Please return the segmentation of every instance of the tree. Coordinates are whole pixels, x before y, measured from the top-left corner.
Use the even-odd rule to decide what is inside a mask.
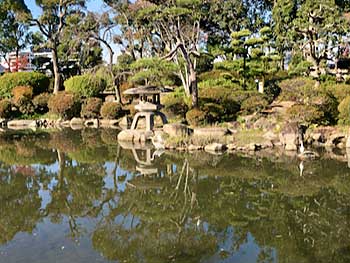
[[[334,58],[333,50],[340,44],[342,35],[345,33],[345,21],[342,16],[340,8],[336,4],[334,0],[326,0],[321,2],[310,0],[305,0],[298,9],[296,16],[298,16],[293,21],[293,30],[297,37],[299,47],[303,52],[307,60],[313,64],[315,78],[319,78],[321,71],[321,64]]]
[[[116,25],[109,16],[108,11],[101,14],[90,12],[89,11],[83,21],[82,25],[80,29],[83,35],[85,31],[85,38],[89,39],[89,38],[99,42],[105,46],[109,54],[109,64],[111,73],[113,68],[113,63],[114,51],[111,44],[113,43],[113,29]]]
[[[278,52],[281,57],[281,63],[280,68],[284,68],[284,59],[285,52],[291,50],[293,47],[293,40],[292,36],[293,26],[293,22],[296,17],[300,0],[292,0],[294,1],[286,0],[277,0],[274,4],[272,12],[273,23],[273,31],[275,36],[275,40],[276,48]]]
[[[69,15],[79,12],[79,8],[84,7],[86,2],[82,0],[36,0],[36,4],[42,9],[42,13],[40,17],[31,19],[45,37],[47,41],[47,48],[51,49],[52,55],[53,68],[54,76],[54,93],[58,92],[60,88],[61,82],[60,70],[59,65],[58,48],[61,43],[61,39],[62,33],[66,25],[66,20]]]
[[[10,68],[10,61],[6,58],[7,54],[11,52],[15,52],[16,58],[15,67],[16,65],[15,71],[18,71],[20,62],[19,59],[19,52],[23,49],[28,45],[30,41],[31,35],[28,24],[26,23],[26,19],[29,15],[29,11],[26,6],[23,0],[17,1],[4,0],[0,2],[0,24],[1,22],[0,31],[0,52]]]
[[[178,65],[180,69],[177,73],[182,82],[186,95],[192,99],[192,107],[198,107],[198,97],[197,76],[196,67],[197,59],[200,55],[200,45],[205,43],[201,28],[201,23],[203,19],[203,13],[204,1],[177,1],[172,3],[155,1],[150,2],[138,11],[138,18],[143,21],[146,26],[153,26],[151,37],[159,42],[164,51],[164,55],[162,58],[169,61],[173,61]]]

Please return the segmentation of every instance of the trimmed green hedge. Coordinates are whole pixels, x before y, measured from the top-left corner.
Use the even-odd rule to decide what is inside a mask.
[[[50,83],[50,79],[44,74],[37,72],[18,72],[14,73],[6,73],[0,77],[0,98],[10,98],[13,89],[18,86],[31,86],[33,89],[33,95],[37,95],[48,90]]]
[[[65,81],[64,84],[65,90],[87,98],[96,96],[105,89],[106,89],[107,85],[106,81],[102,78],[98,76],[91,74],[83,74],[85,75],[75,76],[70,78]]]

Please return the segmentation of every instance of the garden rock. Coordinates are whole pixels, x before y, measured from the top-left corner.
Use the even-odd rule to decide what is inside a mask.
[[[224,136],[228,134],[230,134],[230,132],[228,129],[224,128],[214,127],[216,128],[195,128],[193,134],[195,136],[199,136],[215,138],[219,138]]]
[[[289,123],[287,123],[280,134],[280,141],[284,147],[286,151],[296,151],[298,150],[299,142],[299,128],[297,123],[293,122]]]
[[[227,148],[227,146],[223,144],[215,143],[211,143],[213,144],[206,145],[204,148],[205,151],[208,152],[221,152],[226,150]]]
[[[345,142],[345,134],[341,133],[337,133],[330,135],[330,136],[327,140],[325,146],[328,147],[332,147],[339,145],[340,147],[342,146],[338,144],[340,144]]]
[[[171,136],[175,137],[180,136],[182,137],[185,136],[189,135],[191,131],[187,126],[183,124],[176,123],[174,124],[165,124],[163,127],[163,131]]]
[[[75,126],[83,126],[84,124],[84,120],[80,118],[72,118],[70,122],[70,126],[72,127]]]
[[[84,123],[85,126],[87,127],[98,128],[99,126],[99,120],[97,119],[89,119],[91,120],[86,120]]]
[[[188,146],[188,151],[198,151],[203,149],[203,146],[195,145],[192,144]]]

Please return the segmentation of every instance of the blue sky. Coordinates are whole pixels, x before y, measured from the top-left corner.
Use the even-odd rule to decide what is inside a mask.
[[[95,12],[103,12],[106,8],[106,7],[102,1],[103,0],[88,0],[87,3],[87,10]],[[35,0],[25,0],[25,2],[29,9],[31,10],[33,17],[37,17],[40,15],[41,11],[41,9],[35,4]],[[103,59],[106,61],[108,61],[108,55],[102,44],[103,50]],[[119,50],[116,45],[113,45],[114,50],[118,55],[119,51]],[[116,57],[114,57],[114,59],[115,61]]]
[[[87,3],[87,9],[90,11],[98,12],[102,12],[104,9],[104,5],[102,1],[103,0],[88,0]],[[32,12],[33,16],[36,17],[39,15],[41,10],[36,6],[35,1],[36,0],[25,0],[25,2],[28,7]]]

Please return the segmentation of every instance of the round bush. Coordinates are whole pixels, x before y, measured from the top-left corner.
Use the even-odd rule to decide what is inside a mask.
[[[238,90],[233,91],[232,89],[216,87],[208,88],[200,89],[199,93],[201,101],[203,105],[210,103],[211,106],[206,108],[213,108],[212,105],[216,103],[217,107],[222,108],[222,112],[220,112],[219,117],[216,121],[230,121],[236,118],[237,114],[240,109],[240,104],[242,100],[249,96],[250,92]],[[201,107],[202,110],[207,111],[205,107]]]
[[[0,77],[0,97],[5,98],[10,98],[12,91],[15,87],[22,86],[29,86],[33,88],[33,94],[35,95],[39,94],[48,90],[50,82],[49,78],[45,75],[41,73],[35,72],[18,72],[14,73],[6,73]]]
[[[350,96],[348,96],[342,101],[341,102],[338,107],[339,113],[339,123],[342,124],[350,124]]]
[[[79,98],[75,95],[71,93],[64,92],[60,92],[50,97],[50,98],[48,102],[49,111],[60,116],[61,118],[65,119],[69,119],[71,118],[80,116],[81,107],[81,103]]]
[[[324,114],[318,107],[314,105],[296,104],[287,110],[287,114],[291,120],[300,122],[301,123],[308,125],[313,124],[320,124],[324,116]]]
[[[90,74],[83,74],[85,75],[75,76],[70,78],[65,81],[64,84],[65,89],[67,92],[71,92],[87,98],[96,96],[103,91],[106,87],[106,82],[103,78]]]
[[[181,118],[185,118],[186,113],[189,109],[188,106],[184,100],[184,94],[179,95],[175,93],[170,93],[162,98],[162,102],[164,105],[164,110],[170,115],[176,116],[180,116]]]
[[[0,100],[0,117],[3,118],[7,118],[11,117],[11,108],[12,106],[10,101],[6,99],[2,99],[4,100]]]
[[[102,99],[98,98],[87,98],[89,99],[85,100],[82,106],[81,115],[81,117],[86,118],[98,118],[99,116],[102,105]]]
[[[12,91],[13,98],[12,99],[13,104],[15,105],[22,114],[30,114],[34,112],[34,107],[32,102],[33,92],[33,88],[29,86],[17,86],[19,87],[15,87]]]
[[[205,123],[206,121],[206,113],[203,111],[196,108],[191,110],[186,113],[186,119],[189,124],[193,126],[197,126]]]
[[[35,109],[36,112],[41,113],[47,113],[49,110],[48,106],[48,102],[51,96],[49,93],[43,93],[39,95],[34,97],[33,102]]]
[[[222,119],[223,114],[224,116],[224,111],[225,111],[224,107],[218,104],[212,103],[205,103],[201,108],[201,109],[205,114],[205,122],[211,123],[220,122]]]
[[[241,105],[241,112],[244,114],[251,114],[255,112],[258,112],[266,108],[269,104],[269,103],[266,97],[261,94],[258,94],[251,96],[244,100]]]
[[[117,119],[123,116],[123,112],[122,108],[120,104],[116,102],[105,102],[102,106],[100,111],[101,115],[104,119]]]

